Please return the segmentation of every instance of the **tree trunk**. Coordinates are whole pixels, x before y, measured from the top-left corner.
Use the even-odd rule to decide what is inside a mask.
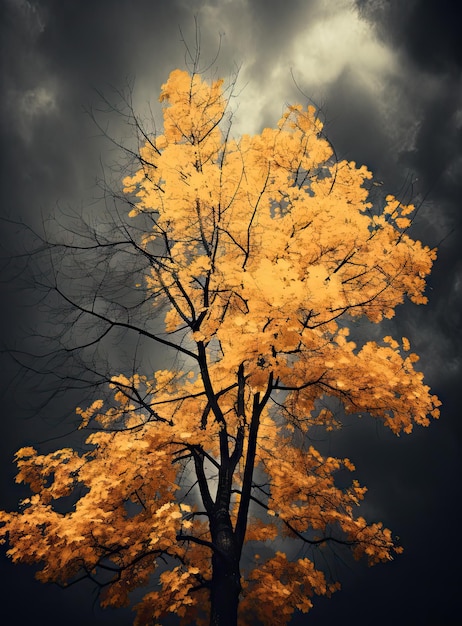
[[[217,549],[213,554],[212,562],[211,603],[210,626],[237,626],[237,618],[240,590],[241,592],[239,561],[237,546],[227,510],[225,515],[220,516],[221,520],[217,519],[211,524],[212,540]]]

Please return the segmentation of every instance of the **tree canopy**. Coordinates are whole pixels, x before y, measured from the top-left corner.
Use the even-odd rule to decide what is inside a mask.
[[[393,315],[405,298],[424,305],[425,279],[437,254],[408,234],[414,208],[391,195],[373,203],[371,171],[351,161],[337,160],[313,106],[290,105],[275,127],[252,136],[233,137],[229,101],[221,80],[208,82],[199,74],[175,69],[162,87],[163,134],[145,136],[134,172],[123,180],[131,219],[150,226],[128,240],[132,251],[146,262],[146,270],[133,279],[152,307],[152,319],[140,328],[97,307],[93,301],[56,290],[82,314],[104,325],[106,334],[122,326],[177,354],[177,366],[149,373],[115,373],[109,385],[113,393],[78,411],[82,428],[90,430],[83,452],[65,448],[45,455],[28,446],[17,451],[18,482],[28,483],[33,494],[21,502],[20,512],[0,512],[1,536],[9,542],[12,561],[39,564],[38,580],[69,584],[88,577],[101,587],[101,603],[106,606],[128,605],[131,591],[147,585],[147,592],[137,605],[136,625],[159,623],[170,612],[186,623],[243,624],[288,624],[295,610],[309,611],[314,594],[329,594],[338,587],[315,562],[314,554],[327,543],[346,546],[372,564],[388,560],[401,549],[380,522],[367,522],[357,511],[367,489],[354,480],[344,488],[335,482],[340,470],[354,471],[352,461],[323,455],[311,444],[311,429],[342,427],[331,400],[341,403],[346,414],[365,414],[384,423],[395,434],[411,432],[415,424],[425,426],[438,415],[439,402],[426,386],[407,338],[351,341],[349,326],[362,318],[376,324]],[[306,547],[306,557],[293,559],[277,545],[282,536]],[[159,309],[164,311],[164,329],[157,332]],[[73,502],[63,511],[66,496]]]

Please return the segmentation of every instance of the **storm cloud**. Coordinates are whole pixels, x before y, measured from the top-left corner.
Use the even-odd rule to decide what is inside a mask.
[[[411,234],[440,251],[428,288],[429,305],[422,307],[404,305],[390,324],[391,332],[409,337],[429,384],[443,402],[440,422],[398,439],[365,420],[349,420],[344,433],[323,443],[334,454],[349,456],[358,467],[358,478],[369,487],[367,515],[384,521],[399,538],[406,551],[392,563],[372,568],[338,565],[343,588],[330,599],[320,599],[308,616],[295,618],[294,624],[409,624],[453,625],[460,614],[456,572],[461,558],[456,526],[460,509],[460,385],[462,378],[462,257],[461,253],[462,147],[462,59],[456,2],[428,0],[335,0],[331,2],[296,0],[168,0],[94,0],[4,0],[1,31],[2,65],[1,136],[2,144],[1,213],[37,227],[60,206],[98,207],[96,181],[119,155],[95,126],[87,112],[102,103],[97,93],[109,95],[132,84],[135,109],[143,116],[150,107],[160,124],[158,93],[172,68],[185,67],[196,40],[196,21],[200,28],[201,63],[212,73],[229,78],[238,73],[234,111],[234,134],[251,133],[275,124],[287,103],[312,101],[318,107],[338,157],[366,164],[383,185],[379,187],[419,206]],[[29,568],[12,566],[2,554],[3,613],[19,624],[42,623],[52,626],[65,622],[70,626],[130,623],[131,611],[102,611],[93,605],[94,596],[88,587],[63,591],[36,583]],[[67,433],[70,425],[42,412],[28,418],[19,399],[34,407],[34,377],[25,384],[8,358],[2,354],[3,405],[2,458],[2,508],[14,508],[21,490],[14,490],[12,457],[17,448]],[[35,310],[14,283],[2,286],[2,344],[11,346],[37,318]],[[125,140],[128,131],[116,116],[106,118],[111,136]],[[6,255],[21,248],[21,242],[11,240],[15,230],[5,226],[2,242]]]

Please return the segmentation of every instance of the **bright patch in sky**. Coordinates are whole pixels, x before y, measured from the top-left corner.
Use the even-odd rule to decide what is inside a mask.
[[[377,38],[374,31],[369,24],[362,19],[351,0],[335,3],[335,9],[329,4],[314,11],[310,8],[314,15],[307,14],[306,28],[300,29],[285,51],[273,64],[268,76],[257,85],[246,72],[248,64],[244,59],[241,75],[246,86],[239,99],[239,110],[234,131],[238,133],[260,131],[263,110],[267,113],[271,110],[276,121],[286,106],[287,94],[294,90],[291,73],[302,88],[309,88],[308,95],[322,99],[323,92],[347,70],[352,72],[357,82],[363,90],[376,98],[380,98],[389,77],[398,71],[397,55]]]
[[[304,82],[319,86],[334,82],[346,68],[353,68],[363,81],[370,89],[375,90],[380,84],[380,76],[393,70],[395,61],[393,53],[377,40],[369,24],[362,20],[356,11],[352,9],[350,2],[345,2],[343,10],[331,12],[301,33],[294,42],[293,49],[292,63],[296,73],[302,75]]]
[[[56,108],[55,96],[53,92],[45,87],[38,87],[34,89],[26,91],[20,99],[20,108],[22,113],[31,116],[46,114],[52,111]]]

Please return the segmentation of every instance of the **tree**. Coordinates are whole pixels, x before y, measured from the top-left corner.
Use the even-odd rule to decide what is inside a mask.
[[[362,318],[376,324],[391,316],[405,297],[417,304],[425,304],[424,287],[436,253],[408,236],[413,208],[388,195],[383,202],[371,203],[371,172],[353,162],[336,160],[313,107],[290,106],[276,125],[256,135],[232,139],[227,97],[221,80],[208,83],[198,73],[174,70],[162,88],[163,135],[144,135],[135,170],[123,180],[133,228],[123,224],[116,233],[94,229],[91,241],[62,243],[66,252],[108,251],[116,261],[121,250],[131,259],[128,274],[150,312],[143,325],[135,323],[130,305],[116,306],[106,290],[106,278],[119,268],[105,264],[97,293],[71,291],[56,272],[52,289],[82,318],[101,329],[85,345],[93,345],[124,329],[176,354],[174,366],[148,374],[127,371],[110,378],[111,397],[77,409],[82,428],[90,431],[83,451],[66,448],[42,455],[30,446],[17,451],[18,482],[28,483],[33,494],[21,502],[20,512],[1,512],[2,534],[12,561],[41,564],[37,579],[68,585],[87,577],[100,586],[103,606],[128,605],[130,591],[159,580],[137,605],[136,625],[152,624],[173,612],[185,623],[221,625],[250,624],[288,624],[295,610],[309,611],[314,594],[329,594],[339,587],[314,562],[313,554],[327,544],[342,546],[372,564],[388,560],[400,549],[380,522],[369,523],[356,511],[366,491],[355,479],[344,489],[335,482],[340,470],[354,471],[351,461],[322,455],[309,441],[314,428],[334,429],[342,425],[331,402],[341,403],[345,413],[369,414],[399,435],[438,416],[438,400],[424,383],[407,339],[353,342],[348,331]],[[282,537],[304,545],[308,556],[292,559],[266,542]],[[158,319],[163,309],[165,326],[160,333]]]

